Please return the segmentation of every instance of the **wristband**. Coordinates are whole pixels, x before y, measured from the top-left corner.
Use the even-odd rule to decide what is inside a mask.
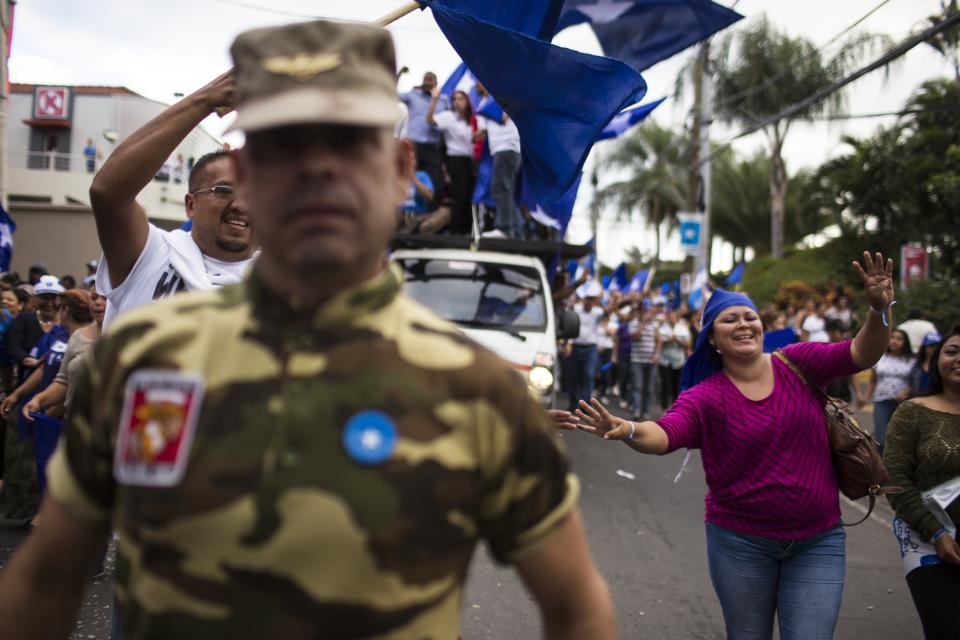
[[[896,300],[892,301],[881,310],[874,309],[871,304],[871,310],[879,314],[880,314],[882,322],[884,327],[888,327],[890,326],[887,319],[887,316],[892,308],[896,304]]]
[[[939,538],[949,534],[949,531],[945,528],[941,528],[932,535],[931,540],[932,543],[935,543]]]
[[[635,425],[632,421],[628,424],[630,424],[630,433],[627,437],[626,440],[630,441],[634,440],[635,432]]]

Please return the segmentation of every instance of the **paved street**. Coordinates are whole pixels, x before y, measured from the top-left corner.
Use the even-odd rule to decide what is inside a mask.
[[[721,614],[707,574],[703,521],[704,481],[698,455],[693,456],[679,483],[672,482],[683,460],[682,451],[665,457],[641,456],[619,443],[604,442],[586,433],[563,434],[583,488],[581,507],[585,518],[593,554],[613,593],[622,639],[723,639]],[[869,521],[848,530],[847,582],[837,637],[844,640],[909,640],[921,637],[919,624],[901,573],[896,546],[889,525],[891,513],[884,501]],[[495,566],[484,551],[476,556],[464,603],[463,640],[525,640],[539,637],[538,611],[511,570]],[[108,638],[112,562],[108,562],[108,576],[90,582],[79,624],[71,638],[90,640]],[[0,529],[0,566],[24,536],[20,530]],[[844,516],[849,522],[860,518],[862,513],[845,503]],[[618,469],[634,475],[633,480],[617,474]]]
[[[619,623],[619,637],[625,640],[645,638],[678,640],[723,638],[721,611],[711,587],[707,570],[703,518],[704,477],[697,454],[693,456],[678,485],[673,482],[685,454],[679,452],[663,457],[639,455],[620,443],[603,442],[587,433],[566,434],[565,438],[574,464],[583,486],[581,504],[594,557],[611,588]],[[884,501],[867,522],[847,530],[847,579],[837,638],[845,640],[908,640],[923,637],[901,572],[898,552],[889,524],[892,513]],[[538,612],[511,571],[494,566],[486,554],[478,554],[465,599],[463,640],[489,640],[538,638],[539,628]],[[858,521],[863,513],[844,503],[844,519]],[[618,469],[635,475],[633,480],[617,475]]]

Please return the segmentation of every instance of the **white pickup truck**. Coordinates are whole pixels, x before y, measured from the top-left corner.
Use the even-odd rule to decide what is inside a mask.
[[[498,354],[522,373],[531,392],[548,408],[555,406],[559,383],[557,340],[575,337],[579,332],[579,320],[575,313],[566,312],[559,317],[561,327],[557,327],[549,282],[541,258],[497,251],[424,247],[398,249],[392,255],[392,260],[401,267],[405,275],[405,293],[460,327],[469,337]]]

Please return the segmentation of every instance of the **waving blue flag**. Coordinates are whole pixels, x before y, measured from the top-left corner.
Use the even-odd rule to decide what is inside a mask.
[[[649,270],[643,270],[636,273],[633,277],[628,287],[628,291],[638,293],[642,292],[649,275]]]
[[[597,141],[619,137],[630,129],[644,120],[661,104],[666,100],[666,96],[653,102],[623,111],[612,119],[608,125],[603,129],[597,139]]]
[[[589,55],[554,46],[517,28],[530,29],[529,23],[520,25],[495,22],[500,8],[515,5],[544,4],[542,0],[532,3],[522,3],[515,0],[489,0],[482,2],[467,0],[423,0],[432,10],[436,21],[452,46],[516,124],[521,140],[523,171],[539,202],[557,202],[565,196],[577,179],[592,145],[604,127],[618,112],[641,99],[647,87],[638,72],[618,60]],[[540,15],[541,25],[549,20]]]
[[[740,14],[726,7],[707,0],[566,0],[557,27],[557,31],[579,23],[588,22],[595,33],[605,55],[621,60],[641,71],[686,49],[743,18]]]
[[[0,203],[0,271],[9,271],[14,247],[13,240],[13,234],[16,230],[16,225],[3,206]]]
[[[613,280],[620,291],[626,291],[629,285],[629,277],[626,263],[622,261],[616,268],[613,273]]]
[[[746,263],[742,262],[737,264],[723,284],[728,287],[738,284],[742,281],[746,266]]]
[[[565,4],[565,0],[436,0],[438,1],[421,0],[421,4],[427,4],[434,8],[438,5],[455,12],[470,16],[492,25],[497,25],[511,31],[548,42],[556,32],[558,20]]]

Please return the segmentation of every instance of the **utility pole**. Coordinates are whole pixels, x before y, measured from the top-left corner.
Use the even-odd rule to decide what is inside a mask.
[[[698,58],[700,73],[700,108],[697,115],[699,122],[699,141],[700,147],[699,158],[700,162],[699,171],[702,188],[702,206],[703,218],[701,226],[701,245],[697,263],[697,272],[704,267],[710,272],[712,248],[712,235],[710,215],[711,187],[711,168],[710,129],[713,115],[713,92],[712,71],[710,67],[709,52],[709,39],[701,43]]]
[[[695,260],[688,259],[684,265],[684,271],[696,273],[705,266],[709,269],[711,249],[712,248],[709,213],[710,191],[710,125],[712,121],[712,77],[709,65],[709,41],[704,41],[694,62],[692,80],[694,91],[693,119],[691,127],[688,151],[689,162],[687,176],[686,210],[692,212],[703,212],[700,233],[700,245],[699,254]]]
[[[6,125],[8,107],[9,107],[7,50],[8,46],[8,31],[10,23],[10,0],[0,0],[0,205],[7,210],[7,187],[8,169]]]

